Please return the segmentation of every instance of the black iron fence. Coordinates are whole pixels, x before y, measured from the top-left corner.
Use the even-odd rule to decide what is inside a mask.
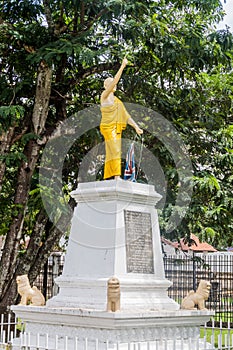
[[[225,322],[229,322],[233,323],[233,254],[223,253],[216,254],[197,254],[177,256],[164,256],[165,275],[168,280],[172,281],[172,285],[168,290],[168,295],[179,303],[180,303],[190,290],[196,290],[201,279],[207,280],[211,282],[211,288],[209,298],[206,302],[206,307],[211,310],[214,310],[216,315],[215,317],[216,321],[221,319]]]
[[[233,323],[233,254],[223,253],[216,254],[206,254],[180,255],[164,256],[164,260],[165,274],[166,278],[172,282],[172,286],[167,290],[170,297],[179,303],[181,303],[182,299],[187,295],[189,291],[196,289],[201,279],[207,280],[211,282],[211,289],[209,298],[206,303],[206,307],[211,310],[214,310],[216,314],[215,319]],[[53,253],[49,259],[43,270],[36,280],[35,284],[43,293],[47,300],[58,293],[58,288],[54,280],[58,276],[62,273],[64,262],[64,254],[60,253]]]
[[[56,252],[52,253],[40,274],[34,283],[41,291],[43,294],[46,300],[49,299],[54,296],[58,293],[58,287],[56,283],[55,282],[56,277],[57,277],[62,274],[62,272],[64,264],[64,254],[60,252]]]

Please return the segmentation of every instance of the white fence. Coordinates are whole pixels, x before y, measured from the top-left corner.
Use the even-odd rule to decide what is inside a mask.
[[[20,321],[15,319],[14,314],[13,316],[10,312],[9,314],[1,314],[0,317],[0,349],[5,347],[2,346],[5,345],[9,344],[11,340],[17,336],[17,330],[20,326]]]
[[[19,347],[16,349],[23,350],[216,350],[216,348],[210,344],[204,339],[202,340],[198,339],[194,342],[190,339],[166,340],[167,339],[147,342],[135,342],[125,343],[117,342],[119,343],[114,343],[109,340],[104,342],[97,339],[80,339],[76,337],[72,338],[56,336],[53,340],[47,335],[38,335],[36,343],[35,344],[33,340],[33,345],[30,345],[31,338],[30,334],[24,334],[20,338]],[[223,349],[231,349],[229,348],[220,348]]]
[[[104,342],[97,339],[90,339],[86,338],[80,339],[77,337],[63,337],[59,335],[37,334],[36,337],[28,333],[23,330],[23,325],[10,314],[0,316],[0,349],[10,350],[14,338],[14,349],[21,350],[218,350],[233,350],[233,328],[231,328],[229,323],[227,328],[223,328],[222,323],[217,329],[213,320],[211,327],[204,326],[202,329],[200,338],[195,341],[188,339],[169,340],[163,339],[152,342],[118,343],[113,343],[110,339]]]

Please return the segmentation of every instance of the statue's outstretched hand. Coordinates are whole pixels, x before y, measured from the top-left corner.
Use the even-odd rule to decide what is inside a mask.
[[[143,130],[141,128],[137,127],[136,126],[136,130],[135,128],[137,134],[139,135],[143,134]]]
[[[125,66],[129,63],[128,62],[127,58],[124,58],[122,62],[122,66],[125,67],[127,67]]]

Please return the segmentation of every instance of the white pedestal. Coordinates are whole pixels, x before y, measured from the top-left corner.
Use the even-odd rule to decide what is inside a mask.
[[[107,280],[114,275],[120,280],[121,296],[121,310],[178,310],[180,306],[167,296],[167,289],[172,283],[165,278],[161,248],[157,211],[154,207],[161,197],[154,189],[154,186],[129,182],[121,180],[112,180],[107,181],[84,183],[79,184],[78,189],[71,193],[79,205],[75,208],[63,274],[56,281],[60,288],[59,294],[47,302],[47,306],[59,307],[63,306],[85,308],[99,310],[106,310],[107,294]]]
[[[165,277],[161,250],[160,235],[157,213],[155,206],[160,199],[160,195],[156,193],[153,186],[128,182],[120,180],[111,180],[99,182],[79,184],[78,189],[71,193],[78,204],[74,212],[71,231],[63,274],[56,281],[59,286],[59,294],[48,301],[45,307],[21,306],[12,306],[12,311],[26,323],[26,331],[30,339],[27,340],[32,349],[38,348],[38,341],[44,343],[46,349],[92,350],[113,349],[127,350],[136,349],[166,350],[170,348],[178,350],[202,349],[200,347],[192,348],[184,342],[197,343],[199,335],[199,326],[208,320],[213,313],[206,311],[191,311],[179,310],[179,305],[167,296],[167,289],[171,284]],[[120,280],[121,299],[121,312],[106,312],[107,302],[107,280],[114,275]],[[13,343],[13,350],[21,350],[19,339],[15,339]],[[140,344],[135,348],[135,343]]]
[[[144,350],[166,350],[170,349],[181,350],[202,350],[199,341],[199,326],[210,319],[211,312],[203,311],[193,311],[181,310],[175,311],[127,312],[117,312],[113,313],[109,312],[78,309],[60,308],[13,306],[12,309],[18,316],[26,322],[26,331],[28,336],[22,344],[30,345],[30,349],[37,349],[38,341],[40,346],[44,345],[45,349],[74,350],[133,350],[137,349]],[[21,350],[19,339],[15,339],[13,343],[13,350]]]

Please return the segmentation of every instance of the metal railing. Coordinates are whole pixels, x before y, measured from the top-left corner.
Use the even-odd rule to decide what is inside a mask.
[[[0,317],[0,345],[5,345],[9,344],[12,339],[15,338],[20,334],[24,327],[22,322],[18,319],[17,319],[13,313],[9,312],[10,313],[1,314]]]
[[[172,286],[168,290],[168,295],[179,303],[181,303],[182,299],[187,295],[190,290],[196,290],[200,280],[203,279],[207,280],[211,282],[211,289],[209,297],[206,303],[207,308],[215,311],[215,320],[219,321],[222,320],[227,325],[228,321],[233,322],[233,254],[223,254],[201,254],[177,256],[176,255],[168,256],[164,256],[164,265],[166,278],[173,282]]]
[[[14,347],[18,350],[207,350],[205,349],[214,350],[233,350],[233,330],[229,321],[227,327],[223,327],[223,323],[221,321],[218,328],[213,318],[210,325],[205,324],[201,329],[200,336],[194,341],[190,338],[182,338],[174,340],[162,339],[151,341],[132,342],[126,343],[121,342],[115,343],[111,341],[111,339],[104,341],[97,339],[79,338],[75,336],[71,337],[65,336],[65,337],[58,334],[39,333],[35,335],[24,331],[24,326],[20,320],[15,319],[14,315],[10,313],[8,314],[0,315],[0,349],[11,349],[11,344],[14,343]]]

